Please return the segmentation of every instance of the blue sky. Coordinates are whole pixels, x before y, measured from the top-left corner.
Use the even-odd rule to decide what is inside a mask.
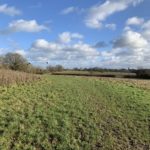
[[[93,67],[124,68],[133,67],[131,68],[142,67],[150,68],[150,17],[149,12],[150,0],[80,0],[54,0],[56,1],[48,0],[28,0],[24,1],[16,0],[1,0],[0,3],[0,54],[2,55],[8,52],[16,52],[21,54],[35,65],[46,66],[46,62],[52,65],[61,64],[67,67]]]

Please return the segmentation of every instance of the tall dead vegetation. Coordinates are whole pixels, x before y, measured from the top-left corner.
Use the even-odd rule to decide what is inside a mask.
[[[17,84],[17,85],[19,84],[28,83],[33,81],[41,79],[40,78],[40,76],[38,75],[28,73],[16,71],[8,70],[4,69],[0,69],[0,86],[8,86],[13,84]]]

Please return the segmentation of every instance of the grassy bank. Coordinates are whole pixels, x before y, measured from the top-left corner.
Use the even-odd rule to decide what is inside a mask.
[[[21,150],[19,149],[28,150],[56,150],[54,149],[61,150],[149,150],[150,146],[149,142],[150,136],[150,94],[149,90],[142,89],[122,83],[117,82],[117,83],[105,80],[101,80],[93,78],[53,76],[43,76],[43,79],[37,82],[17,87],[1,88],[0,97],[0,149],[5,150]]]

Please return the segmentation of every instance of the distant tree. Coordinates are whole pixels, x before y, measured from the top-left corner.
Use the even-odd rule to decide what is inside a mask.
[[[78,71],[79,71],[79,68],[76,67],[71,70]]]
[[[56,71],[63,71],[64,69],[65,68],[61,65],[56,65],[55,67]]]
[[[150,79],[150,69],[138,69],[134,71],[139,79],[140,78]]]
[[[4,56],[3,61],[3,63],[6,67],[7,65],[9,69],[16,70],[26,71],[28,67],[29,63],[27,61],[24,57],[17,53],[8,53]]]
[[[33,67],[32,69],[32,73],[38,74],[42,74],[46,73],[46,70],[40,67]]]
[[[59,72],[64,70],[64,67],[62,65],[58,65],[54,66],[49,65],[47,68],[48,72],[55,72],[59,71]]]
[[[54,66],[49,65],[47,68],[47,71],[50,72],[54,72],[55,70]]]

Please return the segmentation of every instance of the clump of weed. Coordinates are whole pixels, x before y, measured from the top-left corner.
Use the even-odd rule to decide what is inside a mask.
[[[31,82],[37,80],[41,79],[40,78],[40,76],[38,75],[31,74],[23,72],[15,71],[0,69],[0,86],[8,86],[13,84],[14,85],[16,84],[17,85]]]

